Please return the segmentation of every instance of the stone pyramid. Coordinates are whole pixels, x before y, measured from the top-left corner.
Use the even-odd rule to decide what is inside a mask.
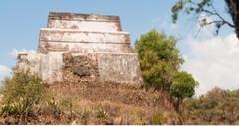
[[[40,30],[39,45],[36,53],[29,53],[23,52],[18,54],[16,69],[29,69],[32,73],[36,74],[48,83],[52,83],[62,81],[67,77],[63,71],[67,69],[81,78],[88,77],[89,81],[93,79],[103,82],[128,83],[133,84],[140,84],[142,81],[141,73],[137,56],[130,47],[130,37],[128,32],[123,32],[121,26],[119,16],[108,16],[92,14],[61,13],[57,12],[50,12],[48,19],[48,23],[47,28],[43,28]]]

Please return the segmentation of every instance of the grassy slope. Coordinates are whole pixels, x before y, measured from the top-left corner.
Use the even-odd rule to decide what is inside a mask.
[[[178,123],[178,121],[171,104],[168,99],[168,96],[164,93],[154,91],[150,90],[147,91],[143,88],[138,87],[130,85],[122,84],[123,85],[110,83],[104,84],[92,82],[82,82],[74,83],[66,82],[61,84],[57,84],[50,86],[48,90],[54,98],[55,102],[59,105],[63,113],[61,119],[57,119],[50,123],[63,123],[67,124],[71,123],[82,124],[140,124],[165,123],[169,124]],[[66,106],[67,102],[71,104],[70,107],[64,107],[63,104]],[[70,117],[70,119],[66,119],[66,116]],[[164,118],[169,117],[171,118]]]

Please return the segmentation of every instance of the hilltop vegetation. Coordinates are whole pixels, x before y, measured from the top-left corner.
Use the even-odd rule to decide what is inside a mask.
[[[4,81],[5,85],[3,88],[3,97],[1,105],[1,115],[0,122],[3,124],[162,124],[160,123],[177,124],[179,121],[177,115],[173,110],[167,94],[152,90],[146,90],[142,87],[129,84],[122,84],[91,82],[78,81],[78,79],[66,81],[61,83],[57,83],[53,85],[48,85],[42,86],[42,82],[37,79],[38,78],[27,73],[22,72],[20,73],[14,73],[13,77]],[[30,100],[33,104],[25,104]],[[39,90],[40,83],[43,90]],[[170,118],[165,118],[165,115],[170,116]]]
[[[180,70],[183,60],[179,52],[176,47],[176,41],[173,37],[169,37],[154,30],[142,35],[136,43],[136,50],[138,54],[144,80],[144,85],[121,84],[92,82],[88,81],[80,81],[79,77],[75,76],[63,82],[50,85],[44,83],[41,79],[36,76],[31,74],[27,71],[14,72],[12,77],[4,79],[1,93],[2,97],[0,105],[0,120],[1,124],[238,124],[239,120],[239,91],[234,91],[224,90],[217,88],[198,98],[192,98],[195,92],[195,88],[198,84],[191,74],[185,71]]]
[[[184,123],[187,124],[215,124],[213,125],[220,124],[234,124],[238,125],[239,123],[239,91],[237,90],[232,90],[234,91],[228,90],[223,90],[219,88],[215,87],[214,89],[210,91],[206,94],[197,98],[187,99],[183,104],[183,112],[182,116],[184,119]]]
[[[140,39],[136,41],[136,49],[138,53],[139,57],[140,64],[146,88],[153,88],[157,90],[163,91],[169,94],[171,98],[171,101],[174,105],[176,111],[179,112],[180,110],[180,106],[184,98],[191,97],[195,94],[195,88],[198,84],[191,74],[180,70],[180,67],[184,61],[181,56],[178,49],[176,47],[176,40],[171,36],[169,37],[163,34],[156,31],[157,30],[152,30],[147,33],[141,36]]]

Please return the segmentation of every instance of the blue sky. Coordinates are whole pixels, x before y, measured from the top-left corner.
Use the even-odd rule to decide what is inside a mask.
[[[154,20],[157,21],[158,18],[170,18],[170,7],[173,2],[168,0],[162,1],[162,0],[151,2],[144,0],[140,1],[130,0],[132,1],[126,0],[115,1],[111,0],[90,0],[86,2],[86,0],[20,0],[0,0],[0,14],[1,20],[0,27],[1,27],[0,31],[1,35],[0,39],[1,43],[4,43],[0,51],[0,64],[9,66],[13,66],[14,62],[9,57],[9,53],[14,48],[18,50],[25,49],[29,50],[36,49],[38,43],[38,39],[39,29],[46,26],[48,13],[51,11],[55,11],[87,13],[93,13],[111,15],[119,15],[122,21],[122,26],[125,31],[129,31],[131,34],[132,41],[135,41],[136,37],[140,34],[147,31],[153,27],[153,25],[159,25],[160,22],[153,22]]]
[[[109,15],[116,15],[120,16],[123,30],[130,32],[132,43],[142,34],[153,28],[157,29],[169,35],[174,35],[180,40],[178,46],[183,55],[188,61],[184,69],[195,74],[196,78],[199,78],[204,75],[205,71],[203,71],[197,75],[197,69],[191,64],[196,58],[197,62],[201,63],[203,59],[198,58],[200,51],[198,52],[193,51],[190,49],[194,48],[192,44],[204,44],[209,41],[215,42],[215,39],[222,39],[227,38],[231,40],[229,35],[233,35],[232,30],[225,28],[222,32],[219,37],[213,36],[209,32],[212,28],[204,30],[198,37],[197,32],[197,23],[193,17],[185,17],[176,24],[171,24],[171,17],[170,8],[176,0],[117,0],[47,0],[0,0],[0,15],[1,19],[0,28],[0,40],[1,44],[0,51],[0,67],[7,69],[13,67],[15,63],[15,59],[11,56],[12,50],[35,50],[38,45],[38,37],[40,28],[46,27],[48,13],[51,11],[87,13],[93,13]],[[219,11],[224,11],[224,1],[221,0],[221,2],[217,1],[216,6]],[[215,80],[210,81],[208,77],[201,78],[209,80],[208,82],[201,81],[203,83],[216,83]],[[231,73],[234,68],[229,68]],[[214,49],[213,45],[209,50]],[[234,64],[239,64],[236,60]],[[0,72],[0,77],[4,74]]]

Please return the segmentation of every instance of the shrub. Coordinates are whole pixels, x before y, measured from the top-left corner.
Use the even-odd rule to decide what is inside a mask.
[[[30,74],[28,71],[24,71],[26,72],[17,72],[13,73],[13,76],[9,78],[5,78],[3,82],[3,87],[1,88],[1,92],[3,96],[3,103],[1,107],[1,114],[4,115],[20,115],[26,117],[32,112],[35,105],[38,104],[42,97],[44,92],[44,86],[42,80],[35,75]]]
[[[183,108],[184,106],[182,117],[184,118],[185,124],[238,124],[239,120],[239,97],[238,90],[233,91],[223,90],[219,88],[214,88],[214,89],[203,95],[198,98],[194,98],[185,100],[183,104]]]
[[[158,125],[162,124],[166,122],[166,119],[163,114],[159,112],[155,112],[155,114],[154,112],[151,119],[151,123],[154,125]]]

